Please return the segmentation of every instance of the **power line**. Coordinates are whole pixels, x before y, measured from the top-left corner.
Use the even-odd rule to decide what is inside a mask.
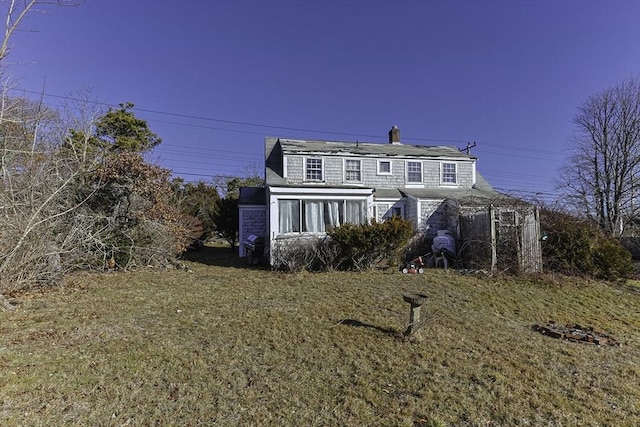
[[[134,107],[133,110],[142,112],[183,118],[244,126],[301,132],[337,135],[346,136],[373,138],[380,139],[380,135],[357,134],[353,133],[301,128],[271,125],[223,119],[187,114],[170,112]],[[85,100],[68,96],[57,95],[30,90],[22,88],[12,88],[11,90],[64,100],[71,101],[85,102],[96,105],[105,106],[111,108],[116,108],[117,106],[108,103],[95,101]],[[469,141],[457,139],[423,138],[418,138],[410,137],[405,140],[438,142],[465,143]],[[195,125],[172,123],[187,126],[197,126]],[[221,130],[229,130],[227,129],[218,129]]]
[[[323,130],[291,127],[231,120],[157,110],[134,107],[133,110],[153,114],[184,118],[192,120],[197,120],[260,128],[281,130],[310,133],[381,139],[385,137],[379,135],[361,134]],[[112,108],[117,108],[118,106],[104,102],[94,101],[72,97],[52,94],[21,88],[12,88],[11,91],[21,92],[70,101],[84,102],[96,105]],[[187,123],[174,122],[155,119],[150,119],[148,121],[188,127],[247,134],[259,135],[264,136],[262,132],[255,132],[244,130],[223,128]],[[523,147],[513,147],[489,142],[485,142],[481,145],[492,146],[512,150],[516,150],[520,152],[525,151],[538,154],[562,154],[562,152]],[[469,143],[468,140],[445,138],[405,137],[404,140],[412,141],[435,142],[462,143]],[[543,158],[499,152],[485,151],[481,150],[484,153],[493,155],[545,161],[549,158]]]
[[[175,144],[165,143],[155,151],[158,155],[167,154],[171,155],[171,159],[162,159],[164,163],[168,163],[178,167],[189,164],[194,165],[192,169],[205,169],[195,166],[206,164],[213,168],[219,169],[234,164],[262,162],[263,158],[259,155],[225,150],[216,150],[216,153],[221,152],[236,154],[241,157],[218,155],[213,155],[207,151],[194,150],[188,147],[182,147],[179,152],[163,149],[167,147],[181,147]],[[370,135],[281,126],[223,119],[134,107],[134,111],[193,120],[207,121],[227,124],[237,126],[246,126],[259,128],[347,136],[372,138],[381,139],[381,135]],[[263,133],[244,130],[223,128],[191,123],[183,123],[161,120],[152,117],[149,121],[181,126],[221,131],[260,135]],[[71,96],[54,95],[26,89],[13,89],[11,90],[69,101],[83,102],[113,108],[117,107],[108,103],[76,98]],[[549,181],[539,176],[519,174],[511,174],[504,172],[487,170],[494,180],[500,182],[499,176],[523,178],[527,181],[524,188],[532,188],[533,181],[544,183]],[[482,143],[482,145],[498,147],[510,150],[526,151],[537,154],[560,154],[560,152],[530,148],[514,147],[491,143]],[[497,156],[505,156],[533,160],[548,161],[550,158],[542,158],[519,154],[513,154],[480,150],[484,153]],[[466,140],[452,139],[417,138],[404,138],[404,140],[438,142],[467,143],[469,148],[470,143]],[[207,158],[222,160],[226,164],[220,165],[217,161],[205,162],[188,159],[196,157],[200,159]],[[183,175],[196,176],[213,176],[204,174],[184,173],[179,173]],[[181,159],[174,157],[177,153],[185,157]]]

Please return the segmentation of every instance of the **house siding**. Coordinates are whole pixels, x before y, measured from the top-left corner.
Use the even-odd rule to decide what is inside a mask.
[[[414,224],[414,227],[417,231],[421,225],[418,223],[418,216],[417,212],[418,208],[418,201],[414,198],[408,198],[405,207],[405,218],[412,220]]]
[[[424,183],[426,188],[451,187],[470,187],[474,185],[474,166],[471,162],[451,161],[423,161],[423,167]],[[457,183],[453,184],[443,184],[441,181],[441,167],[442,163],[455,163],[456,167]]]
[[[285,163],[287,168],[286,173],[287,180],[292,183],[299,183],[303,182],[304,172],[304,165],[302,156],[286,156],[286,160]]]
[[[324,179],[327,184],[331,185],[342,184],[343,182],[343,161],[341,157],[333,158],[325,157],[323,162],[324,164]]]
[[[468,161],[403,159],[383,159],[391,161],[392,169],[392,174],[378,174],[378,158],[372,158],[349,156],[339,156],[289,155],[285,158],[287,182],[294,184],[305,183],[305,158],[323,158],[323,182],[328,185],[358,184],[375,188],[396,188],[406,186],[406,161],[420,161],[422,165],[423,181],[421,185],[425,188],[456,187],[471,187],[474,183],[475,176],[473,163]],[[362,181],[358,182],[346,182],[344,175],[344,159],[354,159],[361,160]],[[456,164],[457,184],[441,184],[441,166],[443,162]]]
[[[446,209],[446,205],[444,199],[438,200],[422,200],[420,204],[421,208],[420,216],[422,220],[421,223],[421,231],[425,233],[427,237],[432,238],[437,235],[438,230],[448,229],[449,225]]]
[[[491,220],[491,214],[502,210],[492,208],[499,194],[476,171],[476,158],[451,146],[427,146],[395,144],[358,143],[265,138],[266,190],[266,213],[262,225],[267,231],[267,246],[281,241],[320,236],[320,231],[306,231],[302,225],[305,217],[303,213],[305,200],[357,200],[366,202],[367,217],[381,220],[393,205],[402,206],[405,219],[413,221],[416,232],[428,239],[435,237],[438,230],[449,230],[457,238],[458,248],[479,233],[492,244],[487,256],[482,250],[477,253],[479,259],[488,256],[492,266],[497,265],[495,235],[512,236],[514,227],[501,227],[495,230],[473,229],[485,223],[495,228],[495,221]],[[527,232],[520,235],[529,244],[518,249],[520,268],[538,269],[539,245],[534,241],[539,235],[538,217],[529,214],[518,223]],[[279,233],[279,204],[280,200],[297,200],[301,205],[298,231],[285,226],[286,233]],[[315,182],[305,180],[307,158],[322,159],[322,178]],[[345,159],[360,160],[361,181],[345,181]],[[261,228],[258,217],[242,213],[241,222],[245,222],[243,235],[261,234],[250,230]],[[420,162],[422,175],[420,182],[406,182],[407,162]],[[442,182],[443,166],[447,163],[455,164],[455,182]],[[379,161],[388,161],[391,165],[390,173],[378,174]],[[471,218],[467,218],[470,204],[478,211]],[[523,264],[525,258],[532,260],[530,267]],[[306,227],[307,230],[319,230],[320,228]],[[463,229],[471,233],[464,236]],[[448,179],[453,171],[448,169]],[[490,220],[484,221],[486,215]]]
[[[252,234],[258,236],[266,238],[265,233],[267,229],[266,227],[267,223],[266,221],[267,215],[266,207],[262,206],[256,207],[250,207],[240,206],[239,211],[240,218],[239,225],[239,242],[241,243]],[[239,249],[239,254],[242,258],[246,255],[243,244],[240,244]]]
[[[457,162],[458,174],[458,185],[461,187],[472,187],[475,183],[475,167],[473,163],[467,162]]]
[[[378,159],[374,159],[368,158],[363,161],[363,178],[364,184],[377,188],[394,188],[403,187],[405,183],[405,170],[404,161],[400,160],[391,160],[391,165],[392,175],[378,175]],[[386,161],[390,159],[382,159]]]

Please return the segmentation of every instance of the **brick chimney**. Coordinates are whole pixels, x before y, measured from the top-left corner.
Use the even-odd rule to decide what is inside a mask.
[[[392,144],[401,144],[400,139],[400,132],[397,126],[395,125],[394,124],[389,132],[389,143]]]

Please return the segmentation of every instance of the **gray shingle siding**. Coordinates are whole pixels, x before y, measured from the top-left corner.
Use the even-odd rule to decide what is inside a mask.
[[[286,166],[286,177],[287,181],[294,183],[299,183],[303,182],[304,172],[304,165],[302,156],[287,156],[285,164]]]
[[[324,179],[327,184],[343,184],[343,162],[342,158],[325,157],[323,162],[324,164]]]
[[[417,200],[413,198],[409,198],[406,200],[405,207],[405,218],[411,219],[414,223],[414,226],[417,230],[419,226],[417,223],[417,217],[418,219],[417,210]]]
[[[287,155],[286,168],[286,181],[291,184],[299,184],[307,182],[305,178],[305,164],[306,158],[323,158],[323,182],[328,185],[357,184],[375,188],[398,188],[407,185],[405,173],[407,160],[414,161],[420,161],[422,165],[423,181],[422,185],[426,188],[434,188],[452,186],[441,183],[441,161],[408,159],[397,159],[391,160],[392,174],[378,174],[378,158],[364,158],[335,156]],[[468,161],[443,161],[447,163],[455,163],[458,183],[453,186],[460,187],[471,187],[473,183],[473,164]],[[358,182],[345,181],[344,166],[344,159],[355,159],[361,161],[361,168],[362,180]]]
[[[378,175],[378,159],[366,159],[364,163],[367,165],[363,168],[365,173],[364,178],[364,184],[376,188],[394,188],[403,187],[405,183],[405,174],[404,161],[398,160],[383,159],[391,162],[392,175]]]
[[[444,200],[423,200],[421,203],[421,211],[420,215],[422,219],[420,230],[426,233],[427,237],[432,238],[436,235],[438,230],[447,229],[449,228],[448,220],[446,212],[446,204]]]

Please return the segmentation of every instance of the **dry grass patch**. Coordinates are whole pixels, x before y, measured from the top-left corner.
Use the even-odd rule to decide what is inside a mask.
[[[187,263],[193,272],[171,271],[84,276],[63,288],[36,298],[24,299],[17,310],[0,314],[0,422],[5,425],[387,425],[391,426],[488,425],[640,425],[640,296],[632,287],[594,283],[480,278],[433,270],[419,276],[396,273],[332,273],[291,275],[234,266],[231,261],[222,266]],[[597,326],[626,344],[620,347],[600,347],[555,340],[532,331],[531,325],[551,320]],[[408,290],[428,293],[427,322],[413,340],[402,337],[410,310],[400,295]]]

